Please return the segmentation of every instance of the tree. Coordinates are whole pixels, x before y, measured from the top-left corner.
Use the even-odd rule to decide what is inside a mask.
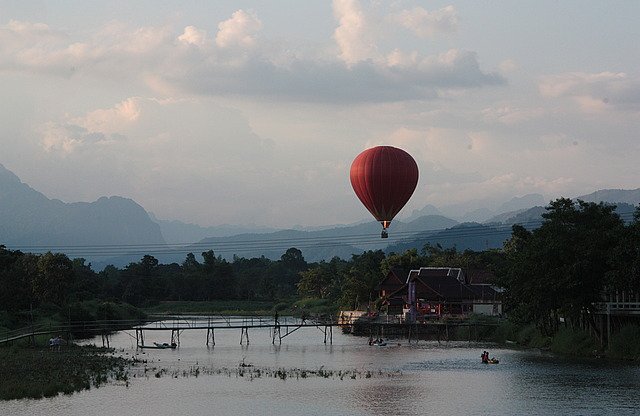
[[[362,304],[367,304],[371,301],[377,298],[376,287],[384,276],[381,272],[381,263],[385,258],[385,254],[382,250],[368,251],[360,255],[352,255],[352,265],[344,274],[342,290],[342,294],[340,302],[344,307],[353,308],[357,308]]]
[[[543,216],[544,220],[540,228],[530,232],[521,227],[514,227],[512,238],[506,245],[510,265],[509,270],[502,282],[507,289],[512,305],[518,305],[517,310],[524,318],[534,320],[543,332],[550,334],[557,330],[560,315],[576,323],[580,317],[588,317],[593,329],[597,331],[593,316],[594,303],[600,301],[611,272],[615,267],[613,263],[614,253],[620,249],[625,224],[616,213],[614,205],[590,203],[562,198],[551,203]]]
[[[423,256],[418,255],[417,249],[410,249],[401,254],[392,253],[381,261],[381,272],[383,276],[386,276],[393,267],[399,267],[405,270],[412,270],[427,266],[427,259]]]
[[[47,252],[47,253],[39,257],[36,264],[37,272],[33,277],[32,283],[32,287],[35,298],[41,302],[49,302],[60,305],[63,303],[67,294],[67,289],[73,281],[73,264],[69,258],[64,254]]]
[[[322,261],[317,266],[313,267],[306,271],[300,272],[300,280],[297,285],[298,293],[300,296],[305,297],[325,299],[330,295],[334,279],[329,263]]]

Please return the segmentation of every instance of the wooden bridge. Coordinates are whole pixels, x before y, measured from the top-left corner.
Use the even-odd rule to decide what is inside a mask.
[[[272,344],[281,343],[283,339],[302,328],[317,328],[323,336],[323,342],[333,344],[333,328],[340,328],[344,331],[364,336],[375,337],[394,336],[407,337],[410,341],[427,335],[448,340],[450,328],[467,327],[470,342],[478,328],[497,325],[497,323],[470,323],[468,319],[438,320],[410,324],[396,317],[358,317],[348,318],[344,316],[337,317],[311,317],[307,318],[254,316],[246,317],[211,316],[154,316],[149,320],[113,320],[78,322],[56,325],[36,325],[0,334],[0,345],[28,338],[34,346],[38,337],[49,335],[64,335],[64,339],[71,340],[76,333],[85,336],[101,336],[103,346],[110,347],[110,336],[116,331],[134,330],[137,348],[154,347],[154,344],[145,344],[145,335],[150,331],[170,331],[170,339],[167,346],[180,346],[180,334],[188,330],[197,330],[206,331],[205,345],[215,346],[215,333],[224,330],[240,330],[240,345],[249,344],[249,330],[270,328]]]
[[[180,334],[186,330],[206,330],[206,346],[215,345],[215,330],[226,330],[233,329],[240,330],[240,344],[249,344],[249,329],[260,329],[267,328],[271,329],[272,343],[278,342],[282,343],[282,339],[302,328],[313,327],[320,329],[324,336],[324,343],[333,343],[333,328],[344,325],[333,319],[307,319],[288,317],[281,318],[275,317],[236,317],[214,316],[181,317],[165,316],[155,316],[150,320],[112,320],[77,322],[54,325],[35,325],[11,331],[0,333],[0,344],[6,344],[28,338],[34,346],[37,337],[59,335],[64,335],[67,340],[72,339],[73,334],[92,335],[102,335],[103,346],[109,347],[111,333],[124,330],[135,330],[137,347],[145,348],[145,333],[149,331],[171,331],[170,344],[180,345]]]
[[[271,332],[272,343],[281,343],[282,339],[302,328],[309,327],[318,328],[324,336],[324,343],[333,343],[333,328],[345,325],[331,318],[319,318],[307,319],[291,317],[267,317],[263,316],[251,317],[200,316],[196,317],[168,317],[143,325],[135,326],[136,338],[136,345],[144,348],[144,334],[148,331],[171,331],[170,345],[180,346],[180,334],[186,330],[206,330],[206,346],[215,346],[215,331],[233,329],[240,330],[240,345],[249,344],[249,329],[262,329],[269,328]]]

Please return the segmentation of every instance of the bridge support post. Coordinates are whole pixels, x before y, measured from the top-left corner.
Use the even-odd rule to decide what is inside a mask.
[[[172,329],[171,336],[171,345],[176,344],[174,345],[180,346],[180,331],[177,329]]]
[[[210,341],[212,346],[215,346],[215,342],[214,329],[213,327],[209,327],[207,330],[207,339],[206,344],[208,347],[210,343]]]
[[[327,342],[327,333],[329,333],[329,341],[331,345],[332,343],[332,326],[330,325],[325,325],[324,332],[324,341],[325,345]]]
[[[138,348],[142,348],[140,347],[144,346],[144,336],[143,329],[139,328],[136,328],[136,347]]]
[[[247,326],[241,328],[241,334],[240,345],[243,345],[243,342],[246,337],[247,346],[248,344],[249,346],[248,328]]]
[[[276,323],[274,327],[273,328],[272,340],[272,344],[276,344],[275,343],[276,336],[278,338],[280,345],[281,343],[282,336],[281,333],[281,329],[279,323],[278,324],[276,320]]]
[[[103,349],[106,345],[106,348],[110,348],[109,336],[108,333],[104,332],[101,335],[102,341],[102,343]]]

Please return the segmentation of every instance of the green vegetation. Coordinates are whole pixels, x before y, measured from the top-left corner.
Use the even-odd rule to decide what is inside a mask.
[[[611,337],[609,355],[614,358],[632,360],[640,360],[640,326],[634,325],[629,325],[622,327],[620,331]]]
[[[2,383],[0,383],[0,400],[51,397],[61,393],[67,394],[99,386],[111,379],[121,380],[127,383],[128,377],[128,368],[132,361],[109,355],[107,350],[93,347],[80,347],[71,345],[63,347],[60,351],[52,351],[47,348],[20,348],[16,346],[9,348],[0,348],[0,374],[2,374]]]
[[[550,346],[551,351],[558,354],[577,357],[582,357],[593,356],[598,349],[594,339],[585,331],[577,329],[561,328],[552,338]]]

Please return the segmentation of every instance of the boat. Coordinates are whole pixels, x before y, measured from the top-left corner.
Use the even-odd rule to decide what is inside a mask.
[[[499,364],[499,360],[496,358],[492,358],[487,360],[481,361],[485,364]]]
[[[170,343],[162,343],[154,342],[153,345],[141,345],[140,348],[151,349],[173,349],[177,348],[177,344],[173,343],[169,344]]]

